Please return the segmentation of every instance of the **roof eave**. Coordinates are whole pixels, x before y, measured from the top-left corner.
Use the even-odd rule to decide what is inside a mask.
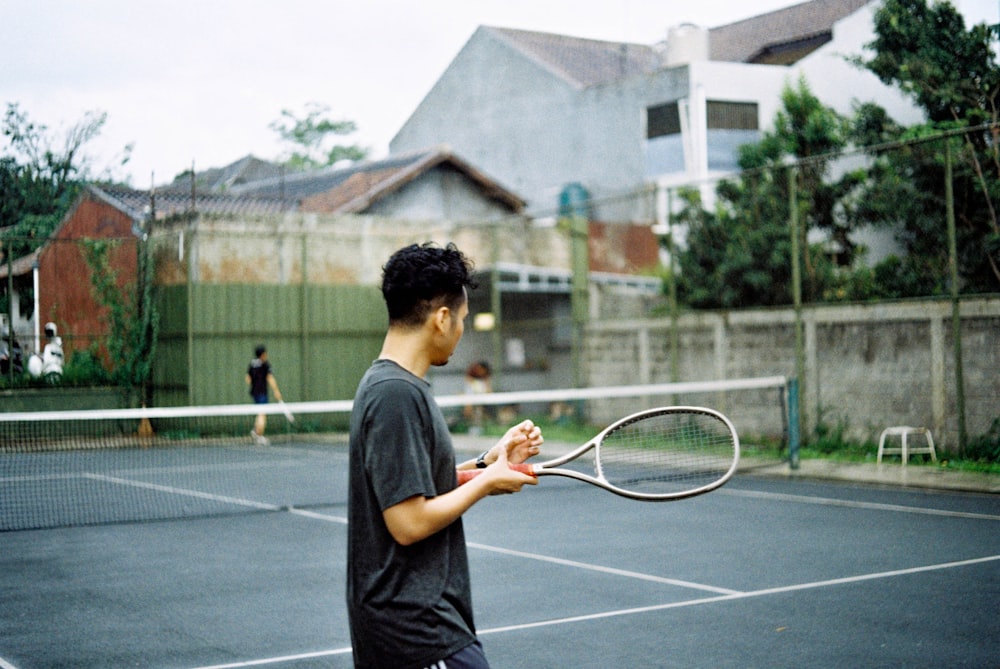
[[[461,171],[474,182],[491,198],[499,201],[510,208],[516,213],[521,213],[526,205],[522,199],[500,186],[484,174],[453,154],[449,148],[442,146],[404,168],[390,178],[378,183],[372,188],[335,209],[335,213],[357,213],[365,210],[378,200],[398,190],[417,179],[428,171],[442,164],[448,163]]]

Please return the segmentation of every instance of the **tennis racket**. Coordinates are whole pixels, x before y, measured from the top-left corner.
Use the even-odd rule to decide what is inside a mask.
[[[285,404],[283,400],[279,400],[279,404],[285,416],[290,423],[294,423],[295,421],[294,415],[290,411]]]
[[[608,426],[589,442],[560,457],[536,464],[510,465],[515,469],[534,476],[553,475],[564,476],[589,483],[630,499],[650,501],[669,501],[687,498],[717,489],[732,477],[738,466],[740,449],[738,435],[730,420],[715,410],[697,407],[680,406],[650,409],[627,416]],[[472,479],[483,470],[458,471],[460,485]],[[582,467],[573,462],[585,455]],[[564,467],[572,462],[576,468]]]

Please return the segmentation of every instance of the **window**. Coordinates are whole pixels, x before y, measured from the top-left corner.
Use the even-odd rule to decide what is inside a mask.
[[[707,130],[758,130],[758,115],[756,103],[708,101],[706,110],[707,116]]]
[[[695,147],[697,154],[704,150],[704,158],[710,170],[731,171],[738,169],[739,146],[759,140],[758,104],[754,102],[743,102],[707,100],[705,108],[705,145],[701,148]],[[694,167],[685,163],[685,149],[681,131],[680,105],[677,101],[646,107],[646,122],[645,169],[647,177],[681,173]]]
[[[707,127],[706,138],[707,164],[710,170],[733,171],[738,169],[739,146],[758,141],[758,104],[748,102],[714,101],[710,100],[706,102],[706,123]]]
[[[647,108],[647,139],[653,139],[657,137],[680,134],[681,130],[679,110],[677,101]]]

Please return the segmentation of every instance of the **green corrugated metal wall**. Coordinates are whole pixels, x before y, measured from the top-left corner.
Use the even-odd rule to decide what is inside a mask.
[[[228,404],[249,401],[244,377],[256,344],[266,344],[274,371],[286,402],[352,398],[359,380],[380,350],[386,327],[385,306],[377,288],[353,286],[197,284],[159,288],[157,299],[161,322],[154,372],[154,394],[158,406]]]

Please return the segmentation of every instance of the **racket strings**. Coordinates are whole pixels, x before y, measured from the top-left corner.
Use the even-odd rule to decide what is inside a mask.
[[[612,485],[622,489],[654,493],[668,493],[681,488],[691,488],[709,484],[722,478],[730,469],[735,453],[734,439],[730,430],[720,419],[708,414],[674,413],[648,415],[621,425],[604,435],[596,456],[597,473]]]

